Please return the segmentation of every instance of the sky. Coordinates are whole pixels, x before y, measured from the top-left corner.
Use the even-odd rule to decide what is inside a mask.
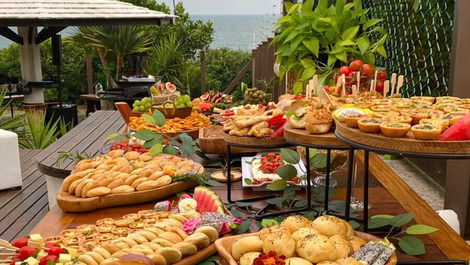
[[[191,15],[218,15],[239,14],[243,14],[247,15],[252,14],[280,14],[281,0],[174,0],[177,4],[179,1],[183,2],[186,9]],[[164,2],[172,8],[172,0],[156,0],[159,2]]]

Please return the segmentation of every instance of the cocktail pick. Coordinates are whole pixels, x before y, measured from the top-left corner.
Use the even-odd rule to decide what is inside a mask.
[[[356,75],[357,83],[357,88],[359,92],[360,89],[360,71],[357,71]]]
[[[345,74],[342,74],[341,78],[342,80],[342,84],[341,89],[343,94],[345,91],[345,83],[346,85],[345,78]],[[341,97],[341,94],[340,95]]]
[[[393,73],[391,79],[391,96],[393,96],[395,92],[395,90],[394,92],[395,88],[397,80],[397,74],[395,73]]]
[[[358,95],[357,94],[356,85],[352,85],[351,87],[352,93],[354,97]]]
[[[1,239],[0,240],[0,247],[3,247],[7,249],[11,249],[16,250],[17,248],[11,245],[8,241]]]
[[[305,95],[306,99],[309,99],[309,92],[310,88],[309,90],[309,85],[308,83],[305,87]]]
[[[404,83],[404,75],[401,75],[398,77],[398,81],[396,90],[396,94],[400,94],[400,90]]]
[[[370,91],[368,92],[372,92],[374,89],[374,80],[372,80],[370,84]]]
[[[389,91],[390,81],[388,80],[387,79],[384,83],[383,97],[385,97],[383,98],[387,97],[387,95]]]
[[[373,91],[376,91],[377,79],[378,71],[375,71],[374,76],[374,86]]]

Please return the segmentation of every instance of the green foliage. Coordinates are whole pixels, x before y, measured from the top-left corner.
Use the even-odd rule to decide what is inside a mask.
[[[21,79],[20,55],[20,45],[14,43],[9,46],[1,49],[0,52],[0,75]]]
[[[75,152],[76,153],[59,151],[59,155],[55,163],[58,167],[60,167],[62,163],[68,160],[72,161],[75,164],[82,160],[87,159],[91,159],[93,156],[85,152],[79,152],[78,150]]]
[[[438,231],[438,229],[428,225],[418,224],[410,225],[406,230],[392,236],[394,229],[400,228],[413,220],[414,214],[412,213],[406,213],[395,216],[389,215],[380,215],[372,216],[368,223],[368,228],[373,229],[381,227],[390,226],[390,229],[386,238],[389,237],[398,240],[398,245],[403,251],[409,255],[421,255],[425,253],[425,247],[423,242],[418,238],[413,235],[423,235],[432,233]],[[408,234],[400,238],[397,236],[401,234]]]
[[[234,50],[226,48],[222,48],[218,49],[209,49],[206,53],[207,74],[206,72],[207,86],[208,90],[223,91],[228,87],[231,81],[235,78],[238,73],[249,60],[251,56],[249,52],[238,50]],[[247,84],[252,87],[250,70],[241,81]],[[241,98],[233,99],[236,101],[240,100]]]
[[[24,146],[24,148],[33,149],[44,149],[54,142],[58,138],[60,134],[60,130],[58,129],[59,119],[57,119],[53,124],[51,120],[46,122],[44,112],[28,112],[26,115],[26,119],[25,132],[27,136]]]
[[[180,89],[186,87],[182,80],[186,71],[186,62],[189,60],[182,42],[175,34],[171,34],[159,39],[159,41],[152,46],[149,55],[149,65],[148,72],[153,75],[160,78],[165,82],[170,82],[176,85]]]
[[[145,7],[155,11],[159,11],[168,14],[170,14],[170,9],[164,2],[160,3],[159,3],[155,0],[121,0],[119,1],[130,3],[139,6]]]
[[[18,140],[21,147],[25,143],[26,137],[23,129],[24,125],[24,114],[17,115],[13,117],[5,117],[4,119],[5,114],[9,115],[8,111],[10,102],[4,102],[5,96],[8,90],[0,90],[0,129],[11,131],[18,135]]]
[[[277,44],[276,62],[280,64],[280,77],[289,71],[295,75],[294,93],[301,93],[305,83],[316,74],[328,75],[337,62],[346,63],[353,59],[358,58],[368,63],[374,63],[375,59],[374,54],[378,53],[383,56],[387,56],[384,46],[387,35],[385,31],[377,25],[381,20],[377,19],[367,19],[366,15],[369,10],[362,8],[361,0],[346,3],[346,0],[338,0],[335,4],[328,6],[328,0],[320,0],[313,10],[314,0],[308,0],[301,4],[286,3],[287,15],[278,20],[276,29],[277,35],[272,42]],[[378,41],[372,44],[370,39],[379,35]]]

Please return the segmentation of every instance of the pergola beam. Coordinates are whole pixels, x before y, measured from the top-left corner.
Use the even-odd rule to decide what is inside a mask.
[[[66,28],[67,27],[44,27],[38,34],[35,39],[35,43],[38,44],[42,43],[43,42],[52,36],[56,34]]]
[[[24,41],[22,37],[9,28],[5,26],[1,26],[3,27],[0,27],[0,35],[1,35],[10,40],[21,45],[25,42]]]

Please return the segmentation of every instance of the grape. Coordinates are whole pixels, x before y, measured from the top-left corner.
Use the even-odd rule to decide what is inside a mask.
[[[144,106],[139,106],[138,109],[139,112],[145,112],[145,110]]]
[[[176,107],[179,108],[185,108],[186,107],[185,104],[176,104]]]
[[[143,104],[139,101],[135,101],[134,103],[136,107],[137,106],[138,107],[142,105]]]
[[[193,107],[193,103],[190,101],[191,102],[187,102],[186,105],[188,107]]]
[[[189,95],[183,95],[185,96],[181,96],[183,97],[183,101],[184,103],[192,101],[191,100]]]

